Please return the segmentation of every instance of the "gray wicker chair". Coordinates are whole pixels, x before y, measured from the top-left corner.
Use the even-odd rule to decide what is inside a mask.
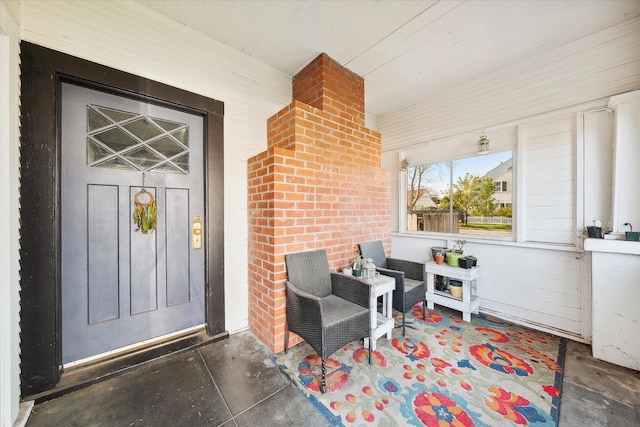
[[[325,249],[285,255],[288,278],[286,282],[287,322],[285,330],[285,352],[288,352],[289,330],[305,339],[322,359],[322,385],[321,392],[325,394],[325,380],[326,374],[325,359],[343,346],[355,340],[368,337],[370,332],[369,287],[366,283],[351,276],[330,272]],[[369,347],[369,358],[371,361],[371,351]]]
[[[360,254],[365,258],[371,258],[376,266],[376,270],[382,274],[396,278],[396,286],[393,292],[393,308],[402,313],[402,335],[406,337],[405,313],[418,303],[423,301],[423,319],[425,315],[426,297],[426,292],[424,278],[424,264],[416,262],[386,257],[382,241],[371,241],[359,245]]]

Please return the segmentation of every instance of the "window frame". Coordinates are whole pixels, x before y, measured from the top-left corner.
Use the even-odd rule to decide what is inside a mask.
[[[519,125],[494,131],[489,135],[492,153],[510,151],[512,155],[512,195],[511,206],[513,211],[511,235],[507,236],[428,231],[408,230],[407,194],[409,189],[407,181],[407,169],[422,164],[430,164],[448,162],[452,169],[454,161],[478,156],[475,150],[475,144],[469,146],[469,140],[477,140],[477,136],[466,134],[427,142],[428,150],[424,146],[414,148],[410,150],[397,152],[400,162],[405,161],[404,166],[399,169],[399,204],[398,233],[407,234],[431,239],[446,240],[464,239],[468,241],[507,242],[519,242],[519,229],[521,209],[519,196],[522,168],[520,164],[522,160],[518,154],[519,150],[523,150],[521,135],[522,130]],[[450,174],[449,185],[453,186],[453,174]]]

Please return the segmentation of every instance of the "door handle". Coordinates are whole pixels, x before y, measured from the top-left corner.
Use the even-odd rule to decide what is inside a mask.
[[[200,215],[195,215],[193,220],[192,227],[192,249],[202,249],[202,221]]]

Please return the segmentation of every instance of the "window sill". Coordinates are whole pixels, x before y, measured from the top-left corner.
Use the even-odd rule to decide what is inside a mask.
[[[584,252],[583,249],[574,245],[536,242],[518,242],[505,238],[496,237],[488,238],[478,238],[475,236],[456,234],[439,233],[433,234],[422,232],[406,231],[408,232],[392,232],[390,236],[399,237],[417,238],[419,239],[432,240],[449,241],[464,240],[468,243],[472,243],[488,245],[516,247],[535,249],[540,249],[565,252]]]

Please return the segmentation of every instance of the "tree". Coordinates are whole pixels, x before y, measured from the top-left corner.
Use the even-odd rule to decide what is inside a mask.
[[[436,163],[430,163],[430,164],[407,167],[407,187],[408,191],[407,200],[407,214],[414,211],[419,200],[426,196],[433,200],[438,198],[439,194],[435,189],[432,184],[437,181],[441,181],[444,174],[448,175],[448,164]]]
[[[453,185],[453,208],[460,210],[463,214],[463,221],[467,225],[467,218],[471,215],[491,215],[495,212],[496,204],[493,196],[495,189],[492,176],[487,176],[482,178],[468,174],[463,177],[459,177],[456,184]],[[449,196],[444,196],[440,203],[438,209],[449,209]]]
[[[426,164],[407,168],[408,193],[407,198],[407,213],[413,212],[418,201],[426,195],[430,197],[436,196],[438,193],[429,186],[429,172],[437,165],[431,164]]]

